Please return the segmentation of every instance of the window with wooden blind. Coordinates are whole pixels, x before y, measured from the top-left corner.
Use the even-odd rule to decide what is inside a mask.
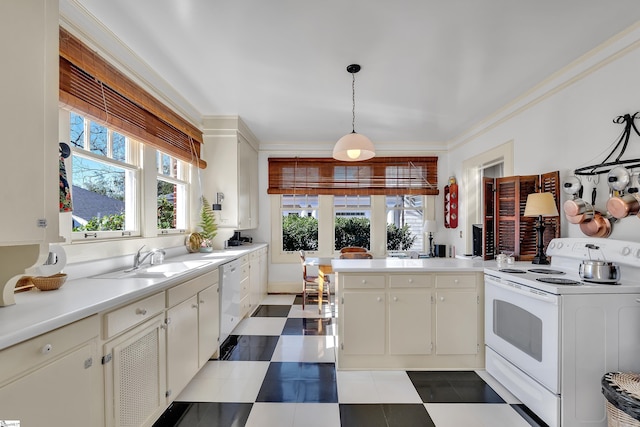
[[[202,132],[165,105],[160,102],[64,29],[60,27],[59,101],[68,109],[77,112],[179,159],[203,168],[207,165],[201,158]]]
[[[345,195],[438,195],[437,168],[438,157],[378,157],[365,161],[354,163],[337,161],[333,159],[321,158],[269,158],[269,194]]]

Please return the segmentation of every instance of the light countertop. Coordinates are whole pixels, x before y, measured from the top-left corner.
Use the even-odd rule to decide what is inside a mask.
[[[400,258],[385,258],[381,259],[335,259],[331,260],[332,270],[339,273],[380,272],[384,273],[399,272],[434,272],[438,271],[451,272],[482,272],[487,265],[495,265],[495,261],[484,261],[480,259],[435,258],[418,259]]]
[[[197,260],[211,261],[211,263],[199,268],[193,269],[186,273],[167,278],[142,278],[133,276],[128,278],[110,279],[86,277],[68,280],[60,289],[46,292],[35,290],[15,294],[16,305],[0,307],[0,349],[2,349],[90,316],[159,292],[210,271],[225,263],[266,246],[266,244],[255,243],[209,253],[187,253],[186,248],[184,254],[165,259],[165,263],[174,261]],[[108,271],[96,271],[92,274],[102,274]]]

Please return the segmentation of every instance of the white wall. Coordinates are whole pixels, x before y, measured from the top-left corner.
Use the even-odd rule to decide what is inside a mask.
[[[572,175],[575,169],[584,166],[601,163],[616,143],[623,129],[622,125],[611,123],[616,116],[640,111],[640,100],[637,89],[638,72],[640,68],[640,29],[636,27],[581,58],[571,66],[553,76],[484,123],[452,142],[449,154],[449,173],[441,168],[441,179],[448,174],[464,179],[462,162],[510,140],[514,140],[514,175],[537,174],[550,171],[559,170],[562,179]],[[625,240],[640,241],[640,218],[624,218],[614,225],[611,238]],[[606,174],[600,176],[596,208],[604,211],[609,192]],[[640,136],[632,134],[628,147],[622,159],[640,158]],[[562,236],[584,237],[578,225],[570,224],[563,217]],[[457,230],[449,233],[449,242],[464,248],[464,241]],[[585,199],[589,200],[594,181],[582,176]],[[461,200],[461,216],[465,218],[466,210],[465,200]],[[561,204],[569,197],[563,194]],[[635,124],[640,127],[640,120]]]

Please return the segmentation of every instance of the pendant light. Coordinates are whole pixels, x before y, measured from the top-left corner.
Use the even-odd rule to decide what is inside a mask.
[[[365,136],[355,132],[355,73],[359,72],[361,68],[359,64],[352,64],[347,67],[347,71],[352,74],[352,132],[340,138],[335,145],[333,151],[333,158],[342,161],[360,161],[369,159],[375,157],[375,149],[373,143]]]

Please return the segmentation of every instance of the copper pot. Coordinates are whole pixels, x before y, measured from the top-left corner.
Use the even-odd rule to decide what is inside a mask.
[[[596,212],[592,220],[587,222],[580,223],[580,228],[583,233],[588,236],[592,237],[596,237],[605,238],[610,236],[612,229],[611,220],[600,213],[600,212]]]
[[[582,199],[576,198],[571,200],[567,200],[564,204],[563,207],[567,220],[571,223],[575,224],[579,224],[590,221],[594,216],[595,211],[592,204],[590,204]]]
[[[610,214],[614,217],[620,219],[629,216],[638,214],[640,211],[640,203],[634,195],[630,194],[625,195],[616,197],[611,197],[607,202],[607,209]]]

